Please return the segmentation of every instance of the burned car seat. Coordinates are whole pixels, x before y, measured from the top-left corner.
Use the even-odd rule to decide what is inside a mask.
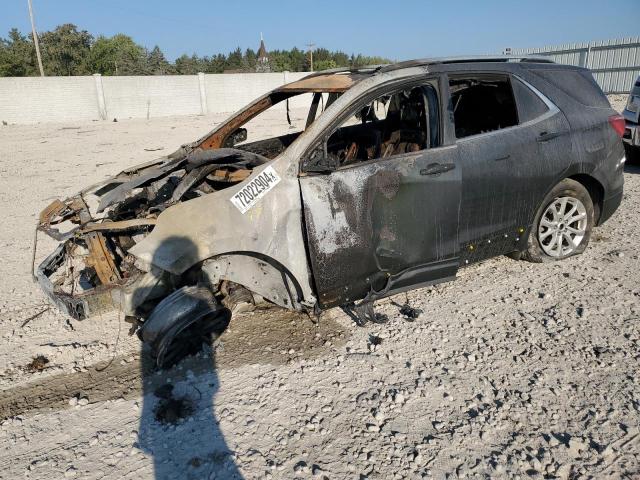
[[[382,150],[382,158],[400,154],[418,151],[426,147],[426,113],[424,96],[420,88],[415,88],[409,92],[400,92],[392,98],[386,121],[386,130],[385,141]]]

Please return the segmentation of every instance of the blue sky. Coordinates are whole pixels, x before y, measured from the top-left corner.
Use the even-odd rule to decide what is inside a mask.
[[[380,0],[266,1],[243,0],[229,1],[181,0],[33,0],[37,30],[49,30],[62,23],[71,23],[96,34],[128,33],[139,43],[150,48],[158,44],[170,60],[183,53],[205,55],[232,50],[236,47],[257,49],[262,31],[268,49],[297,47],[304,48],[307,43],[348,52],[383,56],[396,60],[432,56],[499,53],[506,47],[532,47],[574,42],[640,36],[640,0],[439,0]],[[0,36],[4,36],[12,26],[26,33],[30,30],[26,0],[0,0]]]

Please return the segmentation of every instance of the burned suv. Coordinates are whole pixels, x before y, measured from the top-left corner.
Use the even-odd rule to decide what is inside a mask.
[[[38,228],[62,243],[34,272],[44,291],[62,309],[77,320],[114,307],[136,322],[142,339],[150,344],[162,366],[200,339],[199,335],[229,320],[230,312],[239,305],[268,302],[285,308],[315,312],[335,306],[345,307],[360,324],[378,319],[371,306],[376,299],[410,289],[454,279],[459,268],[503,253],[537,262],[560,260],[584,252],[593,228],[607,220],[622,202],[624,154],[621,138],[625,120],[615,112],[587,70],[533,58],[500,57],[421,60],[366,68],[315,73],[263,95],[203,137],[158,160],[125,171],[66,200],[54,202],[41,213]],[[256,139],[253,119],[266,110],[289,116],[290,108],[306,104],[307,112],[299,128],[276,137]]]

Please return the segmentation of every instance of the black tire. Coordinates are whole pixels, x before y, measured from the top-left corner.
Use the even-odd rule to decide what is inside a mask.
[[[527,249],[520,254],[520,259],[536,263],[555,261],[562,260],[569,257],[583,253],[589,242],[592,230],[595,224],[595,217],[593,201],[589,193],[585,187],[577,181],[570,179],[565,179],[556,185],[545,198],[537,212],[536,216],[527,241]],[[577,247],[569,253],[556,256],[552,256],[545,252],[539,238],[539,230],[543,215],[554,202],[563,197],[569,197],[580,201],[584,207],[586,212],[586,227],[583,235]]]
[[[154,309],[149,317],[143,324],[141,334],[143,341],[151,346],[152,354],[159,368],[168,368],[188,356],[199,352],[205,343],[210,343],[224,331],[230,322],[231,314],[229,310],[218,303],[213,295],[207,288],[198,286],[188,286],[176,290],[161,301]]]

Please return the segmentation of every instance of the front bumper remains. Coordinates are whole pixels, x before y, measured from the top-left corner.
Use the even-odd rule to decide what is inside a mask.
[[[50,300],[54,304],[62,311],[77,320],[82,320],[92,315],[100,314],[117,309],[120,304],[120,294],[118,289],[103,287],[97,287],[88,291],[71,295],[56,290],[50,278],[56,271],[62,267],[66,259],[66,250],[64,242],[40,264],[34,272],[34,276],[43,291]]]

